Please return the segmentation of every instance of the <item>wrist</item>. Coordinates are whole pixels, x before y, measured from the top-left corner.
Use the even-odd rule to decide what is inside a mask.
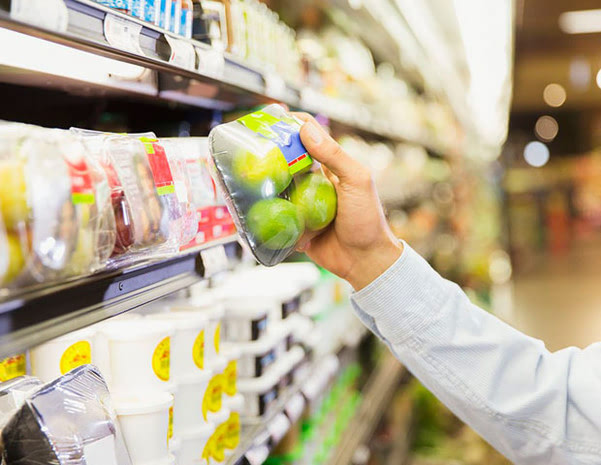
[[[393,237],[387,235],[384,239],[364,252],[359,253],[351,271],[345,279],[351,284],[355,291],[359,291],[364,288],[376,279],[395,263],[401,256],[404,248],[402,242]]]

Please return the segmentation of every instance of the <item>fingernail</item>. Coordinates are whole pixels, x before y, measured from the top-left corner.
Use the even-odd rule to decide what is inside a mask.
[[[315,145],[319,145],[322,141],[323,140],[323,136],[320,129],[315,126],[312,122],[308,122],[307,124],[306,122],[307,127],[306,131],[308,135],[311,139]]]

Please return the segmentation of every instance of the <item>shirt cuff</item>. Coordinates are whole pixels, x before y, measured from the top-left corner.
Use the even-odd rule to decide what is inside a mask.
[[[366,287],[352,295],[353,302],[364,312],[373,318],[380,332],[390,343],[401,343],[428,326],[436,316],[444,301],[451,296],[453,284],[443,278],[416,252],[403,241],[404,249],[402,254],[392,266]]]

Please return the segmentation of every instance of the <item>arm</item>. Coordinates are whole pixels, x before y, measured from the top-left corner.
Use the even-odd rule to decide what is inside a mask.
[[[582,351],[572,348],[553,353],[548,352],[541,341],[528,337],[472,304],[458,286],[442,278],[408,246],[397,241],[387,227],[373,182],[365,169],[342,151],[338,145],[310,116],[299,114],[306,123],[301,130],[301,138],[312,156],[326,166],[325,172],[334,184],[338,195],[338,210],[335,222],[327,231],[316,237],[306,239],[300,248],[315,262],[350,282],[356,291],[352,301],[362,321],[386,343],[397,357],[431,390],[461,418],[518,465],[550,465],[601,464],[601,343]]]

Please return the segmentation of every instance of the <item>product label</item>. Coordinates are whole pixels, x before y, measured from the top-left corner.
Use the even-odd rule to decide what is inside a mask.
[[[236,383],[237,377],[237,361],[232,359],[228,364],[224,372],[224,384],[223,389],[225,393],[229,396],[235,396],[237,389]]]
[[[167,35],[165,37],[171,48],[171,53],[169,62],[175,65],[186,69],[193,70],[196,68],[196,55],[195,50],[192,44],[186,41]]]
[[[168,422],[168,427],[167,440],[169,441],[173,436],[173,416],[174,408],[172,405],[169,409],[168,414],[169,415]]]
[[[71,181],[72,202],[75,204],[95,204],[95,196],[93,182],[88,165],[83,157],[76,161],[71,160],[69,157],[63,157],[67,165]]]
[[[236,412],[232,412],[229,419],[226,424],[225,433],[223,440],[225,448],[232,450],[236,449],[240,441],[240,415]]]
[[[295,313],[299,311],[300,307],[300,296],[296,297],[283,303],[282,304],[282,318],[284,319],[286,318],[293,313]]]
[[[259,399],[258,411],[259,409],[259,416],[263,415],[269,410],[271,405],[274,403],[277,398],[277,387],[274,388],[259,396],[258,401]]]
[[[141,138],[145,148],[157,191],[158,195],[166,195],[175,193],[175,187],[173,177],[165,150],[158,142],[156,139],[145,138]]]
[[[12,379],[17,377],[26,375],[26,354],[19,354],[3,359],[0,363],[0,382],[4,382]]]
[[[266,330],[267,326],[267,316],[257,320],[253,320],[251,326],[251,340],[258,340],[261,336]]]
[[[78,341],[66,349],[60,360],[60,371],[63,375],[72,370],[82,365],[91,363],[91,344],[87,341]]]
[[[205,335],[205,330],[201,330],[197,336],[194,342],[192,350],[192,354],[193,360],[196,366],[200,369],[204,369],[204,357]]]
[[[129,0],[94,0],[98,3],[105,6],[125,12],[129,12]]]
[[[157,17],[157,3],[161,0],[145,0],[144,7],[143,17],[142,19],[146,21],[155,24]]]
[[[144,55],[140,45],[140,35],[143,26],[132,21],[111,14],[107,14],[104,21],[104,34],[109,44],[114,47],[133,53],[140,55]]]
[[[275,351],[272,349],[263,355],[255,357],[255,376],[260,376],[265,372],[267,368],[275,362]]]
[[[221,324],[217,323],[215,330],[214,337],[214,346],[216,354],[219,354],[220,350],[220,340]]]
[[[192,11],[187,8],[182,8],[180,18],[180,25],[179,34],[187,38],[192,38]]]
[[[222,403],[223,385],[222,374],[214,376],[210,381],[204,396],[202,405],[203,413],[204,420],[207,421],[207,415],[209,411],[213,413],[217,412],[221,409]]]
[[[205,446],[202,453],[202,461],[203,465],[206,464],[210,463],[210,459],[212,455],[211,452],[213,448],[214,438],[215,433],[212,433],[214,434],[210,437]]]
[[[170,20],[171,4],[171,0],[160,0],[159,13],[159,18],[158,22],[160,27],[166,30],[170,30]]]
[[[143,18],[143,9],[142,0],[130,0],[131,6],[131,14],[136,17],[139,18]]]
[[[211,449],[211,458],[218,462],[223,462],[225,459],[225,438],[227,434],[227,422],[225,422],[218,426],[213,434],[214,438]]]
[[[170,337],[165,337],[157,346],[153,354],[152,361],[152,367],[154,372],[159,379],[163,381],[168,381],[170,377]]]
[[[171,7],[169,25],[169,30],[177,35],[179,32],[180,23],[179,19],[181,14],[181,0],[171,0]]]
[[[252,131],[273,142],[278,147],[285,158],[288,164],[290,172],[293,175],[307,168],[312,164],[312,160],[300,139],[300,134],[298,129],[285,121],[263,111],[257,111],[238,119],[238,121]]]

